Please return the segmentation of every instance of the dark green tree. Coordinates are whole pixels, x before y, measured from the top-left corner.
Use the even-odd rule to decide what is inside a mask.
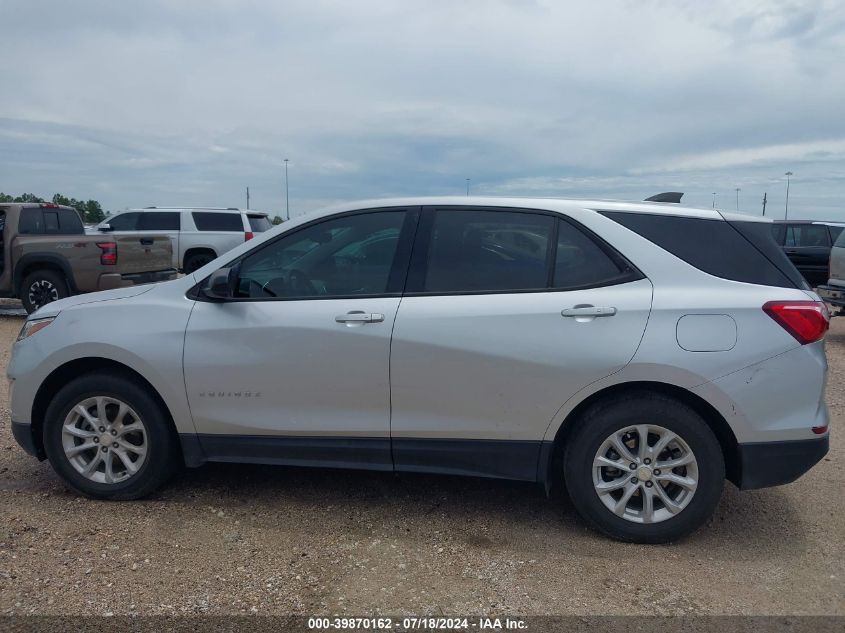
[[[283,223],[285,221],[278,215],[273,218],[272,223],[274,225],[278,225]]]

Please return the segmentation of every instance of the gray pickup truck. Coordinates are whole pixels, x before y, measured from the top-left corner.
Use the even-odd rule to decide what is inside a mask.
[[[45,304],[71,295],[172,279],[177,275],[172,265],[172,246],[167,236],[137,234],[121,236],[86,235],[80,216],[75,209],[48,203],[2,203],[0,207],[0,296],[20,298],[28,314]]]
[[[827,284],[817,286],[816,291],[828,307],[831,316],[841,316],[845,311],[845,230],[839,234],[830,251]]]

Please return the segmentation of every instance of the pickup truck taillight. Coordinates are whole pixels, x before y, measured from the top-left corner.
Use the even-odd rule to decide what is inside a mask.
[[[118,260],[117,250],[117,246],[116,242],[100,242],[95,244],[101,249],[100,261],[102,265],[116,265]]]
[[[820,340],[829,328],[829,314],[824,303],[813,301],[772,301],[763,305],[763,310],[774,320],[803,345]]]
[[[245,241],[248,241],[254,238],[254,233],[252,232],[245,232]]]

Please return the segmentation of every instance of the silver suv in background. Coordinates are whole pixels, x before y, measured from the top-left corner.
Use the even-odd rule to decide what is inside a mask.
[[[827,305],[832,316],[842,316],[845,312],[845,232],[841,232],[832,247],[830,252],[827,284],[818,287],[817,292]]]
[[[180,463],[241,462],[497,477],[565,487],[585,520],[618,539],[652,543],[676,539],[703,524],[713,514],[726,478],[744,490],[793,482],[827,453],[829,438],[825,399],[827,310],[773,240],[769,221],[659,203],[456,197],[369,201],[301,216],[250,241],[190,275],[165,283],[66,299],[46,305],[27,321],[12,351],[8,369],[12,431],[26,451],[49,462],[70,488],[93,498],[137,499],[160,487]]]
[[[231,208],[148,207],[141,209],[131,209],[108,217],[93,229],[94,232],[125,234],[133,233],[160,234],[170,236],[173,247],[173,267],[181,271],[191,273],[257,234],[272,227],[266,212]]]

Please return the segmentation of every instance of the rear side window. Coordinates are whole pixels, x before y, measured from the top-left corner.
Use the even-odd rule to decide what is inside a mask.
[[[167,230],[178,231],[180,228],[180,212],[145,212],[140,215],[138,223],[138,230]]]
[[[638,276],[626,262],[605,251],[593,240],[582,231],[566,221],[559,220],[557,247],[553,282],[553,286],[558,289],[601,286],[628,280],[629,277]]]
[[[423,288],[424,292],[497,292],[547,288],[548,283],[547,261],[555,219],[551,216],[519,212],[472,210],[437,210],[434,215],[432,238]]]
[[[77,212],[73,209],[59,208],[44,209],[40,208],[23,208],[19,219],[18,232],[22,234],[80,234],[84,232],[83,224]]]
[[[202,212],[196,211],[191,213],[198,231],[219,231],[244,232],[244,228],[240,213],[230,213]]]
[[[835,247],[844,248],[845,248],[845,233],[841,232],[837,238],[834,244]]]
[[[830,245],[828,229],[825,225],[803,224],[797,224],[793,225],[788,225],[786,231],[785,246],[790,247],[825,247]]]
[[[771,259],[776,251],[780,258],[787,259],[774,242],[770,225],[766,223],[744,222],[731,223],[722,220],[609,211],[600,211],[605,215],[702,271],[724,279],[762,285],[782,287],[806,287],[805,283],[796,283],[795,277],[801,277],[788,260],[778,265]],[[763,252],[759,244],[769,250],[769,257]]]
[[[267,216],[250,214],[251,215],[247,215],[251,231],[256,232],[263,232],[270,229],[272,225],[268,219]]]
[[[830,233],[832,243],[836,243],[841,235],[845,227],[839,226],[828,226]]]

